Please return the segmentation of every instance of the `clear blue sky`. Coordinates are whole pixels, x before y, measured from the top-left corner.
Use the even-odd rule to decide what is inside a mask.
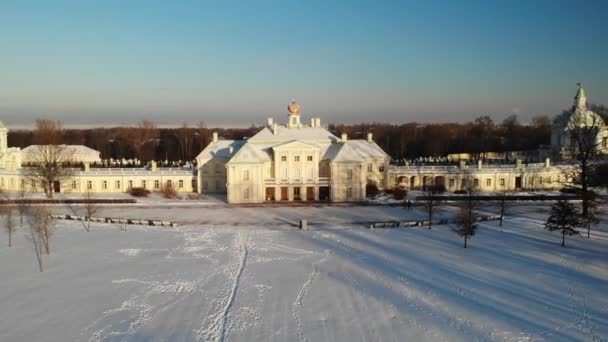
[[[290,99],[294,98],[303,105],[303,113],[321,116],[327,122],[354,122],[465,121],[486,113],[500,121],[511,112],[519,113],[524,122],[534,115],[555,114],[571,104],[578,80],[584,82],[591,102],[608,104],[608,1],[505,0],[481,1],[233,1],[27,0],[1,0],[0,5],[0,119],[10,124],[27,124],[37,117],[57,118],[68,124],[134,122],[148,117],[160,123],[203,120],[212,125],[244,125],[261,122],[269,115],[281,118]]]

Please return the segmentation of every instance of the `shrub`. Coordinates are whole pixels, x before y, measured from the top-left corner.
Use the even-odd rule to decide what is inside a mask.
[[[393,190],[393,196],[395,200],[402,200],[406,197],[407,193],[407,190],[402,188],[397,188]]]
[[[134,187],[129,190],[129,192],[130,194],[135,197],[148,197],[148,196],[150,193],[150,191],[144,188],[140,187]]]
[[[367,184],[366,187],[366,193],[367,197],[374,197],[378,195],[379,194],[379,190],[376,184]]]
[[[163,189],[163,195],[164,197],[169,199],[173,199],[177,197],[177,193],[175,189],[173,187],[169,186],[165,186]]]

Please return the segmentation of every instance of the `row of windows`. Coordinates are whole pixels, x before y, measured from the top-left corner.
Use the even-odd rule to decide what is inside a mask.
[[[540,184],[547,183],[547,184],[552,183],[552,177],[550,176],[544,177],[540,176],[542,177],[538,177],[539,181]],[[499,184],[501,187],[505,187],[506,183],[506,182],[505,178],[500,178],[499,180]],[[488,187],[492,186],[492,179],[487,177],[486,182],[486,186],[489,186]],[[454,187],[455,183],[455,179],[449,179],[449,187]],[[477,187],[479,186],[479,179],[474,179],[473,182],[474,186]],[[462,187],[466,187],[466,179],[462,179],[461,181],[461,185]]]
[[[373,163],[369,163],[368,166],[368,172],[373,172],[373,165],[374,165]],[[384,172],[384,165],[382,164],[381,163],[378,167],[378,171],[380,172]]]
[[[295,162],[299,162],[300,160],[300,156],[298,155],[293,157]],[[312,155],[308,155],[307,157],[307,161],[313,161],[313,157]],[[283,155],[282,157],[281,155],[281,161],[287,161],[287,156]]]
[[[101,189],[105,190],[109,189],[109,184],[107,180],[101,180]],[[117,179],[114,183],[114,189],[121,189],[121,181]],[[93,182],[89,180],[86,184],[87,190],[93,190]],[[160,181],[155,179],[154,184],[154,189],[160,189]],[[148,184],[146,180],[142,180],[140,184],[141,188],[147,188]],[[178,188],[183,190],[184,184],[184,180],[178,180]],[[128,188],[134,188],[134,182],[130,179],[127,183]],[[71,189],[77,189],[77,183],[74,179],[71,184]],[[166,185],[167,187],[171,188],[173,185],[171,180],[167,180]],[[193,189],[196,188],[196,180],[192,180],[192,185]]]

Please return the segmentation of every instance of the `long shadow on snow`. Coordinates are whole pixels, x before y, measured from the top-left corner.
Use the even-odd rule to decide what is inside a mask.
[[[385,245],[381,245],[371,242],[372,247],[390,253],[390,260],[371,253],[367,250],[358,249],[340,242],[338,246],[329,242],[307,237],[311,242],[325,249],[329,248],[337,252],[336,254],[366,269],[379,269],[384,273],[398,282],[400,278],[407,279],[415,287],[424,292],[429,290],[439,295],[443,300],[470,310],[473,304],[474,311],[500,317],[504,321],[514,323],[517,328],[524,327],[532,331],[545,331],[554,328],[536,323],[530,316],[524,317],[513,314],[517,312],[526,312],[529,307],[518,307],[508,310],[501,309],[508,305],[504,302],[498,302],[495,298],[483,297],[485,303],[464,298],[458,294],[455,288],[446,284],[445,280],[453,281],[458,280],[464,285],[472,283],[478,287],[491,288],[497,293],[501,292],[508,295],[521,297],[521,293],[512,290],[507,287],[500,287],[495,284],[454,271],[434,262],[430,262],[404,250],[395,251]],[[428,273],[414,274],[403,269],[402,265],[413,262],[419,265],[426,265],[426,269],[435,269],[437,274],[448,275],[439,277],[430,281]],[[331,230],[335,234],[344,239],[362,241],[366,244],[371,244],[369,240],[358,237],[346,230],[337,231]],[[533,293],[525,297],[526,303],[535,302],[547,310],[548,303],[537,301],[538,293]],[[552,309],[561,311],[561,315],[570,315],[569,310],[559,305],[553,305]],[[379,295],[377,291],[369,291],[370,295],[383,300],[387,299],[383,296]],[[546,311],[533,314],[534,316],[546,318]],[[407,313],[407,308],[400,306],[400,310]],[[522,289],[527,286],[513,283]],[[430,307],[428,311],[435,311]],[[399,293],[393,295],[399,297]]]

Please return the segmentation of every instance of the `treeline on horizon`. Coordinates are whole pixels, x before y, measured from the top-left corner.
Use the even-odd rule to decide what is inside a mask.
[[[374,141],[381,147],[395,160],[414,159],[419,157],[442,156],[453,153],[466,153],[479,154],[483,152],[530,151],[550,143],[551,127],[551,119],[547,116],[538,116],[533,118],[530,124],[521,124],[516,115],[510,115],[498,124],[488,116],[480,116],[472,122],[462,123],[420,123],[412,122],[399,125],[382,123],[340,124],[329,124],[328,130],[339,137],[343,133],[348,134],[349,139],[366,139],[368,133],[372,133]],[[138,159],[144,161],[154,160],[187,161],[193,160],[211,141],[213,132],[217,132],[222,139],[241,139],[254,136],[263,126],[252,126],[248,128],[208,128],[202,121],[193,127],[185,124],[178,128],[158,128],[153,122],[143,121],[132,127],[97,128],[85,129],[60,129],[59,134],[51,141],[45,140],[47,135],[35,130],[10,130],[8,134],[8,146],[22,148],[35,144],[53,143],[75,145],[84,145],[101,152],[102,159]],[[595,112],[608,119],[608,108],[601,106],[590,106]],[[36,121],[44,126],[46,119]]]

